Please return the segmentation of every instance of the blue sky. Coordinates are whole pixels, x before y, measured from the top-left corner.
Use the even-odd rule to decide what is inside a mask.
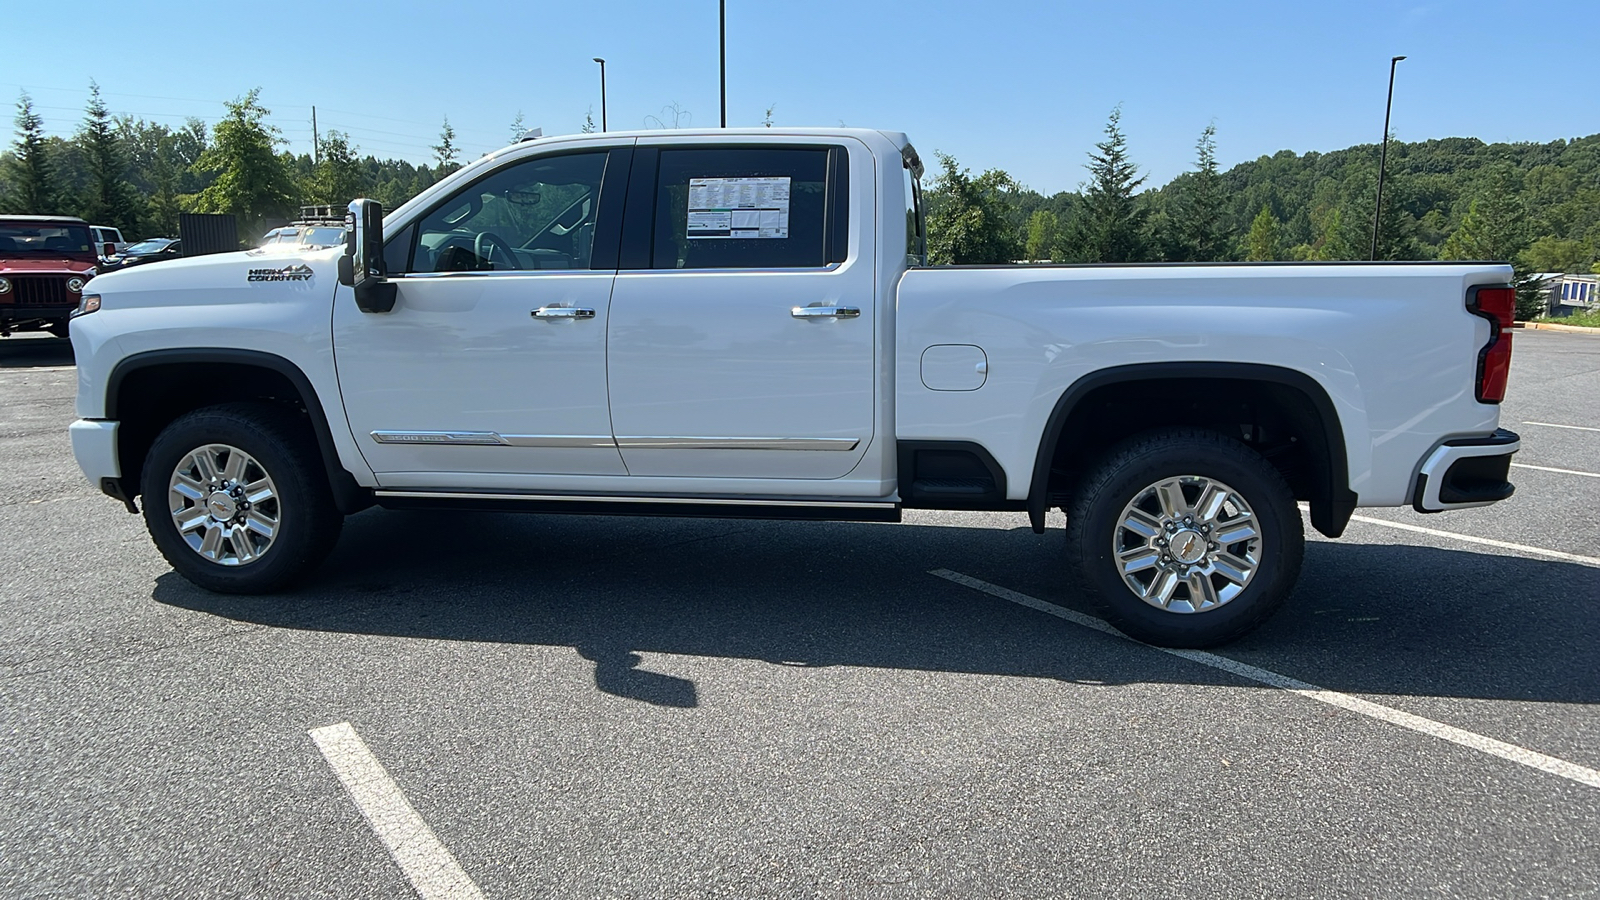
[[[777,124],[867,126],[908,132],[927,159],[940,149],[975,169],[999,167],[1044,193],[1076,187],[1109,110],[1120,103],[1133,157],[1157,186],[1192,165],[1197,134],[1214,122],[1223,167],[1281,150],[1331,150],[1380,137],[1389,57],[1401,54],[1392,130],[1404,141],[1451,136],[1542,141],[1600,133],[1600,1],[1507,2],[1164,2],[1078,3],[729,0],[729,124],[758,124],[770,104]],[[8,105],[26,87],[52,133],[69,134],[81,119],[89,78],[97,79],[112,110],[175,125],[191,114],[215,122],[226,100],[256,86],[292,150],[309,150],[313,104],[321,127],[345,130],[364,152],[426,162],[447,114],[467,159],[507,143],[515,114],[551,133],[577,131],[591,105],[600,118],[597,56],[607,57],[609,121],[613,129],[647,127],[675,102],[701,127],[718,124],[717,0],[364,2],[277,0],[244,4],[172,0],[152,6],[80,2],[71,6],[88,20],[64,30],[60,4],[5,2],[0,95]]]

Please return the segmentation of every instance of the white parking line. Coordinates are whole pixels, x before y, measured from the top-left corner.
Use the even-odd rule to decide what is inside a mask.
[[[1565,429],[1595,432],[1600,432],[1600,427],[1591,427],[1559,424],[1533,421],[1525,421],[1521,424]]]
[[[1484,538],[1370,517],[1356,515],[1351,517],[1352,521],[1367,523],[1470,543],[1479,544],[1532,555],[1548,557],[1593,566],[1600,567],[1600,557],[1591,557],[1525,545]]]
[[[1205,651],[1152,647],[1157,650],[1326,704],[1334,706],[1596,788],[1600,788],[1600,771],[1353,696],[1334,691]],[[1108,623],[1060,606],[950,570],[935,569],[930,574],[1023,606],[1043,612],[1088,628],[1133,641]]]
[[[349,723],[345,722],[310,730],[310,735],[374,831],[380,838],[418,895],[425,900],[482,900],[483,894],[416,811]]]
[[[47,372],[70,371],[74,371],[76,367],[72,365],[66,366],[26,366],[0,367],[0,374],[10,373]]]
[[[1600,473],[1595,473],[1551,467],[1528,464],[1511,463],[1511,467],[1518,468],[1536,470],[1556,473],[1596,478],[1600,478]]]

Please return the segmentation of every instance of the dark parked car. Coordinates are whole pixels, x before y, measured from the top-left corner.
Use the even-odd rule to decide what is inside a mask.
[[[169,238],[152,238],[133,244],[121,253],[109,259],[103,269],[108,272],[137,265],[169,259],[182,258],[181,240]]]

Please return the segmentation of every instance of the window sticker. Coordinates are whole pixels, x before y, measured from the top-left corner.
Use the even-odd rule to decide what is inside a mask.
[[[768,177],[690,178],[686,234],[689,239],[757,238],[788,238],[791,177]]]

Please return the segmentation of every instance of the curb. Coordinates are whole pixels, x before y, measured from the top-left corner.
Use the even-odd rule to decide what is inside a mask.
[[[1573,326],[1544,322],[1529,322],[1519,324],[1531,329],[1546,330],[1562,332],[1594,334],[1600,334],[1600,327]]]

